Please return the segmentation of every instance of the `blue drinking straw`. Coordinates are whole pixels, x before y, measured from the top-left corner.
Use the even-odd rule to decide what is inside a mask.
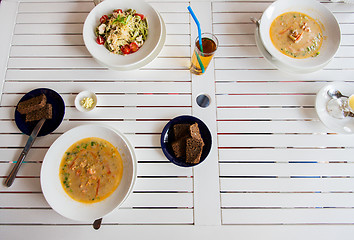
[[[189,5],[187,8],[195,22],[197,26],[198,30],[199,43],[201,52],[203,53],[202,39],[201,36],[201,29],[200,24],[198,20],[191,7]],[[197,59],[199,63],[199,64],[201,67],[202,73],[206,72],[205,71],[205,69],[201,60],[198,54],[196,52]]]

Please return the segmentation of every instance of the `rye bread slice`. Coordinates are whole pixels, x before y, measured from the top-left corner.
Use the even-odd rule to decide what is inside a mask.
[[[190,136],[193,138],[199,139],[199,140],[203,141],[200,133],[198,123],[193,123],[195,124],[190,125]]]
[[[186,162],[192,164],[194,164],[199,163],[201,156],[204,144],[205,143],[201,140],[196,138],[188,138],[186,141]]]
[[[21,113],[22,114],[27,114],[34,111],[38,110],[44,107],[45,107],[47,100],[46,96],[43,94],[40,95],[35,97],[34,97],[19,103],[17,109],[17,111]]]
[[[185,158],[186,156],[186,137],[184,137],[179,139],[178,139],[171,144],[172,148],[174,153],[177,158]]]
[[[174,137],[175,135],[175,140],[179,140],[177,139],[188,137],[190,134],[189,130],[190,124],[175,124],[173,127]]]
[[[35,111],[29,112],[31,113],[26,114],[26,122],[35,121],[39,120],[43,118],[48,119],[52,119],[52,105],[50,104],[46,104],[44,107]]]

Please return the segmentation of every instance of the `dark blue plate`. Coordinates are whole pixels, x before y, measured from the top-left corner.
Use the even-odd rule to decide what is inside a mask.
[[[161,144],[162,150],[165,155],[169,161],[179,166],[184,167],[190,167],[195,166],[203,162],[208,155],[210,151],[212,144],[212,137],[210,132],[207,126],[199,119],[195,117],[187,115],[183,115],[175,118],[168,122],[164,128],[161,135]],[[186,163],[186,158],[177,158],[175,155],[171,146],[171,144],[174,140],[173,127],[176,124],[193,124],[198,122],[200,133],[205,145],[204,145],[201,157],[200,162],[196,164],[192,164]]]
[[[35,89],[24,95],[18,103],[40,95],[45,94],[47,98],[47,103],[52,104],[52,119],[47,119],[44,124],[38,135],[39,136],[43,136],[48,134],[52,132],[59,126],[63,119],[65,112],[65,105],[63,100],[59,94],[53,90],[45,88],[38,88],[40,89]],[[30,135],[32,131],[38,122],[39,121],[27,122],[25,120],[25,114],[20,114],[17,110],[17,104],[15,112],[15,121],[18,128],[25,134]]]

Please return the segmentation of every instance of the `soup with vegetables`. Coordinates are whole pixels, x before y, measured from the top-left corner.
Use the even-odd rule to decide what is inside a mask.
[[[59,175],[62,185],[66,193],[74,200],[85,203],[92,203],[101,201],[111,195],[117,188],[121,180],[123,172],[123,163],[120,155],[117,149],[109,142],[103,139],[95,137],[82,139],[72,145],[65,153],[61,161]]]
[[[275,47],[281,52],[289,57],[302,59],[310,57],[317,57],[320,53],[319,48],[320,50],[323,40],[323,35],[320,24],[308,15],[298,12],[286,12],[275,19],[272,23],[270,29],[270,37]]]

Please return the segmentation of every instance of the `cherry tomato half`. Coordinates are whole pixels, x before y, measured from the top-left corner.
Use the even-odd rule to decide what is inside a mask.
[[[131,49],[129,45],[127,44],[121,47],[121,52],[122,50],[123,54],[127,54],[131,53]]]
[[[97,35],[96,41],[99,45],[103,45],[105,42],[105,41],[104,37],[103,37],[99,35],[98,37]]]
[[[106,22],[108,20],[108,16],[107,15],[103,15],[100,19],[100,22],[101,24]]]
[[[143,20],[144,19],[144,15],[143,14],[135,13],[134,16],[138,16]]]
[[[136,52],[139,48],[140,47],[136,44],[138,43],[133,42],[131,43],[130,44],[130,48],[132,53]]]
[[[123,12],[122,9],[118,9],[114,10],[114,12],[121,13]]]

